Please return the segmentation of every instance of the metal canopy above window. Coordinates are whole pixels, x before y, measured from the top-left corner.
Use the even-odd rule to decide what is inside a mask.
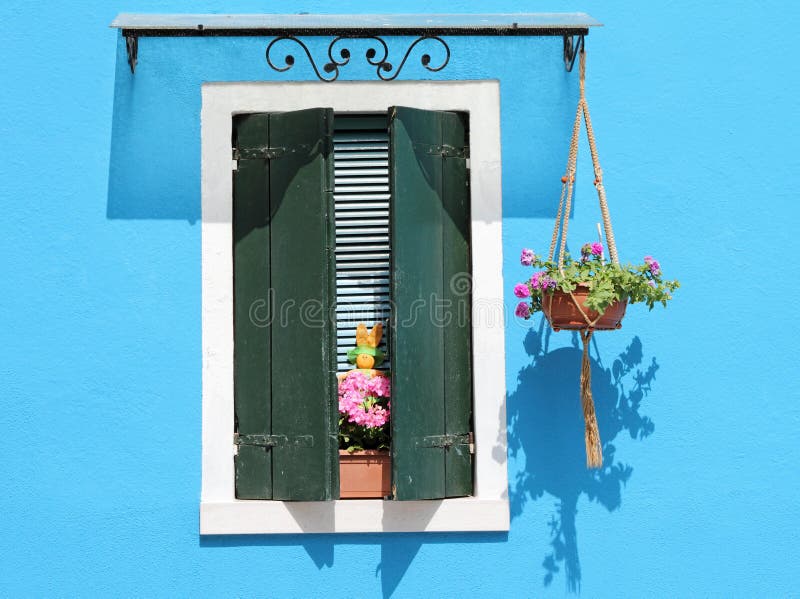
[[[270,53],[276,42],[290,40],[300,46],[310,61],[318,78],[323,81],[332,81],[338,78],[340,68],[349,62],[352,53],[340,43],[344,39],[371,39],[376,45],[366,53],[367,62],[375,67],[379,80],[390,81],[397,77],[413,49],[421,42],[436,44],[446,57],[437,63],[433,62],[429,53],[421,54],[421,64],[431,72],[441,71],[450,60],[450,48],[441,36],[562,36],[566,69],[571,70],[576,56],[590,27],[602,26],[599,22],[585,13],[456,14],[334,15],[286,14],[253,14],[223,15],[193,14],[167,15],[122,13],[115,18],[110,27],[119,29],[125,38],[131,72],[135,71],[139,37],[226,36],[265,36],[274,38],[267,47],[267,61],[270,68],[280,72],[288,70],[295,64],[294,55],[287,54],[273,60]],[[297,36],[333,36],[327,52],[331,60],[318,68],[307,47]],[[388,62],[389,48],[381,36],[413,36],[417,38],[410,45],[398,65]]]
[[[204,31],[210,35],[223,31],[231,32],[242,31],[260,31],[304,33],[333,33],[347,31],[378,31],[382,33],[413,32],[430,32],[467,35],[505,35],[510,34],[533,35],[559,35],[565,32],[588,31],[589,27],[602,25],[597,20],[584,13],[459,14],[410,14],[376,15],[353,14],[343,15],[295,14],[244,14],[232,15],[210,14],[180,14],[174,15],[122,13],[115,18],[110,27],[114,28],[147,31]]]

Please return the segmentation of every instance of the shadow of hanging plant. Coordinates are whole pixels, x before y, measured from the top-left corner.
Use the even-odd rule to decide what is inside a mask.
[[[581,572],[576,525],[577,503],[582,494],[613,512],[621,505],[622,489],[632,475],[633,467],[618,460],[614,441],[620,433],[626,432],[634,439],[642,439],[654,432],[654,423],[640,412],[642,402],[649,392],[659,366],[655,358],[645,365],[642,343],[637,336],[608,368],[600,360],[596,339],[592,346],[592,376],[593,392],[603,447],[604,465],[600,470],[587,470],[586,465],[583,418],[579,395],[579,375],[582,352],[579,348],[577,334],[573,334],[573,347],[548,350],[551,333],[543,318],[538,331],[531,329],[523,343],[532,362],[518,374],[519,385],[508,401],[509,418],[508,451],[513,458],[521,451],[525,456],[526,465],[509,484],[512,518],[519,516],[528,501],[538,499],[546,493],[556,498],[556,510],[549,521],[552,551],[544,557],[544,585],[548,587],[563,568],[567,589],[574,593],[580,590]]]

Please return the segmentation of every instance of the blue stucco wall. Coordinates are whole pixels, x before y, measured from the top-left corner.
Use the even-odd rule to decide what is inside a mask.
[[[797,558],[800,400],[796,385],[798,322],[790,310],[799,275],[796,257],[798,165],[796,99],[800,90],[789,28],[776,34],[773,25],[798,22],[800,8],[793,2],[516,2],[509,0],[386,3],[312,0],[284,3],[159,0],[53,2],[6,0],[0,10],[0,282],[0,596],[241,596],[548,597],[580,592],[585,596],[792,596],[800,580]],[[507,323],[511,531],[507,534],[442,534],[199,538],[197,514],[200,484],[200,281],[199,114],[201,81],[276,79],[263,64],[263,42],[246,39],[142,40],[138,73],[131,78],[118,37],[107,25],[117,12],[425,12],[588,11],[606,24],[589,36],[589,93],[621,255],[633,261],[650,252],[684,285],[668,310],[632,308],[621,331],[596,336],[595,387],[608,468],[596,476],[585,471],[577,395],[578,351],[570,333],[547,334],[540,320]],[[516,261],[520,246],[546,249],[577,91],[577,73],[566,75],[559,61],[560,39],[452,39],[453,59],[440,78],[497,78],[501,80],[506,304],[513,308],[512,284],[525,273]],[[597,211],[586,163],[571,230],[573,243],[592,238]],[[404,78],[426,77],[420,67],[409,67]],[[300,62],[292,76],[309,76]]]

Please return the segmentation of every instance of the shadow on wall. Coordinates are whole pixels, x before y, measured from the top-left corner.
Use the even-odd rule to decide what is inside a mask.
[[[193,224],[200,219],[200,158],[199,127],[200,93],[199,85],[179,85],[173,81],[169,86],[159,78],[157,69],[138,69],[135,76],[131,74],[127,61],[124,38],[119,34],[117,41],[114,98],[108,185],[107,219],[168,219],[185,220]]]
[[[579,374],[582,353],[577,333],[573,333],[572,347],[548,351],[551,330],[542,317],[538,330],[531,329],[523,343],[532,363],[521,370],[518,376],[519,385],[508,401],[509,428],[508,449],[511,458],[522,452],[527,463],[509,483],[512,520],[521,514],[527,502],[548,494],[556,499],[555,512],[549,521],[552,551],[543,557],[544,585],[549,586],[563,567],[567,588],[571,593],[580,591],[581,572],[576,525],[577,503],[582,494],[613,512],[620,507],[622,488],[631,477],[634,468],[616,459],[614,441],[620,433],[626,432],[634,439],[642,439],[654,432],[654,422],[640,413],[641,403],[649,392],[659,366],[655,358],[644,365],[642,343],[637,336],[608,368],[600,358],[595,336],[592,350],[592,386],[603,448],[604,464],[601,470],[587,470],[585,463],[584,425],[579,396]]]
[[[506,532],[469,534],[459,533],[426,533],[420,534],[394,533],[347,535],[335,535],[319,534],[278,536],[270,535],[236,535],[200,537],[200,547],[225,547],[254,546],[275,547],[302,546],[313,561],[318,569],[334,567],[335,546],[339,544],[349,546],[358,545],[381,546],[380,559],[374,570],[375,577],[380,576],[382,597],[386,599],[392,596],[423,544],[432,545],[455,543],[506,543],[508,536]]]

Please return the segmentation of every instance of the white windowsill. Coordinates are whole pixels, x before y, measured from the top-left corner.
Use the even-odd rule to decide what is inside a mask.
[[[421,501],[348,500],[325,502],[294,502],[238,500],[215,502],[201,502],[201,534],[318,533],[343,533],[469,531],[507,531],[509,527],[509,505],[507,500],[482,500],[474,498]]]

